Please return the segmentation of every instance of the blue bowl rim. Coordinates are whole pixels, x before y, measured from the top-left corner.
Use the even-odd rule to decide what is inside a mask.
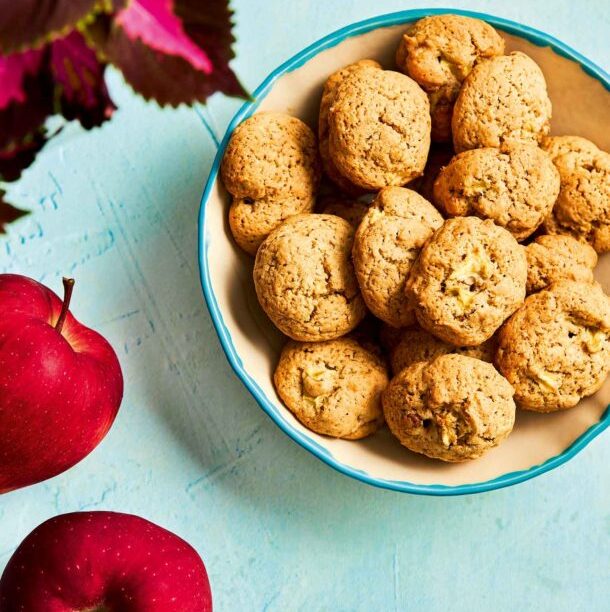
[[[320,52],[338,44],[344,40],[376,29],[404,24],[432,14],[450,13],[483,19],[502,31],[524,38],[538,46],[548,46],[556,53],[578,63],[585,72],[597,80],[610,92],[610,75],[578,52],[548,34],[516,22],[484,13],[453,9],[437,8],[408,10],[381,15],[348,25],[318,40],[286,61],[269,74],[253,93],[251,100],[244,103],[232,119],[219,146],[201,198],[198,222],[198,254],[201,283],[205,300],[215,328],[229,364],[259,405],[283,432],[319,459],[339,472],[365,483],[385,489],[422,495],[447,496],[481,493],[521,483],[560,466],[575,456],[597,436],[610,425],[610,404],[606,409],[599,422],[592,426],[561,453],[538,465],[522,470],[508,473],[490,480],[453,486],[437,484],[424,485],[375,477],[340,462],[326,449],[287,422],[244,367],[225,324],[210,282],[207,254],[210,243],[206,235],[206,204],[218,175],[223,154],[231,134],[237,125],[253,113],[279,77],[298,68]]]

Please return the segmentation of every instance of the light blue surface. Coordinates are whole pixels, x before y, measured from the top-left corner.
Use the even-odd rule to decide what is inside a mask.
[[[204,124],[208,123],[218,138],[240,103],[216,96],[205,109],[162,111],[133,97],[114,74],[110,78],[112,92],[121,109],[109,124],[92,134],[71,127],[52,143],[11,193],[13,199],[35,210],[33,215],[13,225],[7,238],[0,238],[0,270],[31,275],[59,290],[62,273],[77,276],[74,313],[108,337],[118,351],[126,377],[126,396],[115,426],[97,451],[73,470],[53,480],[0,498],[0,565],[4,564],[17,544],[36,524],[54,514],[84,508],[102,508],[136,512],[173,530],[192,542],[206,559],[218,610],[605,610],[609,599],[610,517],[610,451],[606,434],[561,469],[513,488],[477,496],[450,499],[421,498],[376,490],[336,474],[285,437],[258,408],[226,363],[201,298],[196,261],[196,211],[203,181],[212,163],[214,144]],[[396,1],[237,2],[238,74],[251,90],[279,63],[328,32],[371,15],[412,7]],[[608,2],[512,2],[433,3],[490,12],[548,31],[608,70],[610,63]]]
[[[347,38],[357,36],[373,30],[412,22],[432,14],[445,12],[448,8],[436,9],[417,9],[381,15],[351,24],[322,38],[298,53],[271,72],[252,94],[252,99],[245,102],[230,122],[218,149],[202,196],[199,214],[199,262],[202,287],[211,316],[222,346],[233,369],[260,405],[278,426],[294,440],[330,466],[347,475],[360,481],[387,489],[410,493],[443,496],[471,494],[490,491],[520,483],[544,473],[561,465],[573,457],[610,425],[610,405],[598,422],[581,434],[571,445],[542,463],[521,471],[508,472],[490,480],[450,486],[435,483],[422,485],[403,480],[397,481],[379,478],[361,469],[357,469],[338,460],[311,436],[294,427],[278,410],[272,399],[267,397],[257,382],[244,367],[218,304],[211,278],[208,257],[209,250],[214,248],[214,240],[226,238],[213,235],[213,228],[207,225],[207,213],[208,201],[217,183],[222,159],[232,133],[239,124],[254,113],[282,75],[296,70],[318,54],[339,44]],[[495,27],[509,33],[526,39],[539,46],[550,47],[554,52],[580,64],[583,69],[610,91],[610,75],[577,52],[549,35],[524,25],[484,13],[460,10],[456,12],[474,18],[485,19]]]

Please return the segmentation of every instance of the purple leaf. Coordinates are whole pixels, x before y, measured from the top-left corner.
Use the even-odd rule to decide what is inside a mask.
[[[131,40],[139,40],[147,46],[163,54],[182,58],[188,62],[196,69],[208,74],[212,72],[213,68],[212,64],[206,53],[195,44],[186,34],[181,21],[174,15],[174,0],[132,0],[126,7],[115,16],[114,23],[121,28]],[[201,4],[207,5],[207,1]]]
[[[231,19],[232,13],[229,7],[228,0],[208,0],[204,3],[197,0],[175,0],[175,12],[183,21],[185,31],[194,42],[207,53],[213,63],[214,71],[210,77],[211,85],[214,89],[231,96],[247,97],[247,93],[229,66],[229,62],[235,55],[232,49],[235,38],[231,32],[232,23]]]
[[[0,188],[0,234],[5,233],[7,224],[27,214],[27,211],[20,210],[3,200],[4,192]]]
[[[5,54],[23,50],[28,47],[39,46],[46,42],[63,35],[100,5],[98,0],[0,0],[0,52]]]
[[[86,44],[80,32],[72,32],[67,36],[57,40],[38,51],[0,57],[0,65],[11,83],[10,92],[3,98],[9,103],[0,107],[0,152],[22,146],[24,139],[41,131],[47,117],[60,112],[67,120],[78,119],[85,128],[90,128],[101,123],[110,116],[115,107],[109,97],[103,77],[104,65],[99,63],[95,54]],[[28,58],[24,63],[23,56]]]
[[[28,134],[20,143],[15,143],[3,151],[0,151],[0,180],[5,181],[15,181],[20,177],[22,170],[28,167],[33,161],[37,153],[46,142],[46,131],[42,129],[32,134]]]
[[[83,126],[87,129],[101,124],[104,120],[108,119],[116,108],[109,96],[103,77],[105,65],[100,64],[95,53],[86,43],[82,35],[75,31],[64,38],[59,39],[52,43],[50,50],[50,68],[53,79],[56,85],[56,96],[59,100],[61,112],[67,120],[78,119]]]
[[[8,149],[17,150],[28,136],[41,130],[47,117],[53,113],[53,98],[54,86],[51,76],[46,68],[48,64],[48,50],[46,49],[41,52],[41,57],[38,71],[32,74],[24,73],[21,84],[21,91],[19,96],[12,98],[8,105],[0,109],[0,152]]]
[[[245,91],[229,67],[228,62],[233,55],[231,49],[232,40],[230,14],[226,0],[209,0],[202,2],[177,0],[175,8],[183,22],[184,29],[206,53],[213,63],[213,71],[208,75],[197,69],[188,61],[176,55],[167,55],[148,46],[140,39],[131,39],[123,28],[116,25],[108,15],[100,15],[87,27],[86,36],[101,54],[121,70],[127,82],[139,93],[147,99],[153,99],[163,105],[168,104],[176,106],[182,103],[191,104],[196,101],[204,101],[217,90],[235,96],[246,96]]]

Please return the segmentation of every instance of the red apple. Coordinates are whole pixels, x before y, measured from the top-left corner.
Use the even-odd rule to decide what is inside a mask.
[[[211,612],[212,598],[205,566],[196,551],[186,542],[176,535],[142,518],[132,515],[112,512],[94,511],[59,515],[41,524],[28,535],[12,556],[0,580],[0,612]]]
[[[123,393],[123,378],[117,357],[111,346],[101,335],[79,323],[68,310],[73,284],[72,279],[64,279],[65,296],[63,302],[49,289],[28,277],[0,273],[0,493],[35,483],[56,475],[71,467],[92,451],[107,433],[117,413]]]

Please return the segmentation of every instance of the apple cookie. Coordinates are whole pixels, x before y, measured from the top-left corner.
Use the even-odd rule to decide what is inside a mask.
[[[391,352],[390,359],[392,372],[396,374],[415,363],[422,361],[428,362],[442,355],[449,354],[459,354],[475,358],[490,363],[494,361],[497,344],[497,339],[495,335],[480,345],[467,347],[457,347],[441,340],[423,329],[416,327],[404,331],[400,341]]]
[[[232,196],[229,218],[230,227],[237,244],[248,253],[254,255],[260,244],[271,231],[293,214],[313,211],[320,173],[315,135],[309,127],[298,118],[280,112],[260,112],[241,123],[234,131],[225,152],[221,167],[221,175],[225,187]]]
[[[499,346],[496,361],[498,368],[514,387],[516,401],[520,407],[537,412],[551,412],[573,407],[584,397],[591,395],[601,387],[610,369],[610,301],[599,285],[572,281],[560,281],[550,285],[547,289],[528,297],[523,305],[504,326],[499,335]]]
[[[515,143],[496,148],[482,148],[465,151],[457,155],[440,172],[434,184],[433,191],[434,202],[449,216],[475,216],[492,219],[496,224],[508,230],[518,241],[522,241],[533,233],[550,213],[557,198],[560,187],[559,173],[548,155],[535,145]]]
[[[354,440],[363,438],[375,432],[384,422],[381,400],[381,394],[388,382],[387,370],[382,360],[349,337],[324,342],[314,343],[289,342],[284,348],[274,375],[275,387],[282,401],[301,423],[317,433],[334,437]]]
[[[321,212],[324,214],[329,214],[338,216],[346,220],[355,228],[359,226],[364,216],[369,208],[368,204],[359,200],[353,200],[337,197],[326,197],[321,204],[322,208]]]
[[[438,357],[430,362],[418,362],[404,369],[392,380],[381,397],[385,418],[391,431],[403,445],[412,451],[449,462],[458,462],[477,458],[504,440],[512,431],[515,418],[515,406],[511,384],[490,364],[464,355],[449,354]]]
[[[556,165],[562,177],[571,171],[576,167],[591,160],[599,151],[598,147],[591,141],[582,137],[565,135],[563,136],[549,136],[544,138],[541,143],[541,148],[546,151]],[[563,158],[564,155],[568,155],[568,157]]]
[[[421,248],[434,231],[443,224],[443,218],[433,206],[415,191],[399,187],[387,187],[380,191],[358,227],[354,238],[353,255],[354,266],[362,295],[367,306],[373,314],[393,327],[405,327],[414,323],[415,319],[412,307],[408,301],[404,288],[409,271]]]
[[[432,139],[436,141],[448,141],[451,137],[451,117],[454,103],[464,80],[479,60],[504,54],[504,40],[493,27],[481,20],[453,14],[441,14],[424,18],[414,23],[402,37],[396,53],[396,63],[399,69],[415,80],[427,92],[430,101],[432,122]]]
[[[610,154],[603,151],[599,151],[589,158],[588,154],[570,153],[559,156],[555,162],[561,174],[561,189],[552,213],[546,218],[544,226],[549,234],[566,234],[588,243],[599,253],[610,252]]]
[[[452,119],[453,142],[456,152],[483,147],[499,147],[503,144],[512,141],[537,144],[548,134],[552,109],[543,73],[533,60],[521,52],[514,52],[506,56],[499,56],[479,62],[465,80],[455,103]]]
[[[477,346],[490,338],[498,328],[522,303],[525,297],[527,266],[524,250],[507,230],[496,225],[490,220],[482,220],[476,217],[459,217],[449,220],[429,239],[412,268],[407,283],[408,296],[415,308],[417,320],[422,327],[443,340],[457,346]]]
[[[528,267],[526,290],[528,294],[539,291],[554,282],[561,280],[568,280],[584,282],[594,282],[593,270],[597,264],[598,258],[596,251],[590,246],[566,235],[544,235],[538,237],[525,247]]]
[[[328,115],[329,151],[335,165],[341,174],[363,190],[373,191],[393,185],[401,186],[422,174],[430,145],[430,124],[429,103],[426,95],[415,81],[403,74],[391,71],[369,68],[355,71],[345,77],[338,85]]]
[[[366,308],[359,290],[351,259],[354,229],[348,222],[334,215],[314,214],[293,216],[269,234],[257,251],[253,273],[255,288],[260,305],[278,329],[296,341],[319,341],[337,338],[354,329],[366,315]]]
[[[342,191],[349,195],[357,196],[367,191],[353,184],[349,179],[342,175],[334,163],[329,150],[329,124],[328,119],[329,111],[333,104],[338,85],[348,76],[363,69],[381,69],[380,64],[374,60],[364,59],[349,65],[331,74],[325,83],[320,104],[318,124],[318,139],[320,156],[324,172]]]

